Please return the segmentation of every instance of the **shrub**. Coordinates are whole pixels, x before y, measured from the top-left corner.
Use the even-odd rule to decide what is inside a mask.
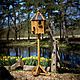
[[[8,56],[7,58],[3,59],[0,60],[0,65],[6,66],[14,64],[16,61],[16,57],[12,57]],[[5,57],[4,55],[3,58]]]
[[[21,57],[7,56],[9,57],[4,60],[0,60],[0,65],[6,66],[9,65],[11,66],[12,65],[15,63],[16,63],[16,61]],[[36,66],[38,63],[38,57],[36,57],[30,56],[32,57],[28,57],[22,58],[22,59],[26,66],[27,65]],[[46,67],[51,65],[49,64],[51,61],[52,60],[42,57],[40,59],[40,63],[42,66],[46,66]]]
[[[9,59],[8,61],[9,65],[14,65],[12,64],[16,63],[16,58],[12,59]]]
[[[34,57],[32,56],[30,57],[26,57],[25,60],[25,64],[28,65],[36,66],[38,63],[38,57]],[[43,66],[47,66],[45,67],[50,66],[49,63],[51,60],[43,57],[40,58],[40,64]],[[24,59],[23,58],[23,60],[24,60]]]
[[[0,60],[0,66],[4,64],[3,60]]]
[[[36,58],[31,56],[32,57],[26,57],[26,59],[25,64],[28,65],[36,66],[38,61],[37,60]]]

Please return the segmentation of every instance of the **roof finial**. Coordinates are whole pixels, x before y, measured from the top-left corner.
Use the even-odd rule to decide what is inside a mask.
[[[40,10],[41,9],[37,8],[37,12],[40,12]]]

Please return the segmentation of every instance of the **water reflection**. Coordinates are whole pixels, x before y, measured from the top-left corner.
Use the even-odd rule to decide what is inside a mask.
[[[11,56],[16,56],[16,53],[14,47],[13,49],[9,49],[10,55]]]
[[[75,68],[80,67],[80,54],[78,54],[74,52],[68,52],[68,55],[65,51],[65,53],[60,53],[60,58],[62,62],[64,65],[65,66],[69,68]]]
[[[16,56],[28,57],[33,56],[37,56],[37,48],[35,47],[29,47],[23,48],[17,47],[19,48],[9,48],[10,57],[11,56],[15,56],[18,55]],[[41,53],[41,57],[42,56],[46,58],[49,58],[50,56],[50,52],[49,48],[42,48],[40,49]]]

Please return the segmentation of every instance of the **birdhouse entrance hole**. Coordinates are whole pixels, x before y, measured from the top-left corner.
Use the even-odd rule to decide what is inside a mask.
[[[38,24],[41,25],[41,20],[39,20]]]

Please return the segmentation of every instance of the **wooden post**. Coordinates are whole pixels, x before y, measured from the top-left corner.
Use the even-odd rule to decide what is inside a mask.
[[[36,76],[40,74],[48,75],[51,75],[49,74],[48,74],[47,73],[42,67],[40,64],[40,34],[38,34],[37,42],[38,54],[38,65],[37,66],[33,68],[32,73],[35,77]],[[46,74],[45,74],[45,73],[46,73]]]
[[[38,67],[40,64],[40,35],[38,35],[37,43],[38,45],[37,44],[38,50]]]

